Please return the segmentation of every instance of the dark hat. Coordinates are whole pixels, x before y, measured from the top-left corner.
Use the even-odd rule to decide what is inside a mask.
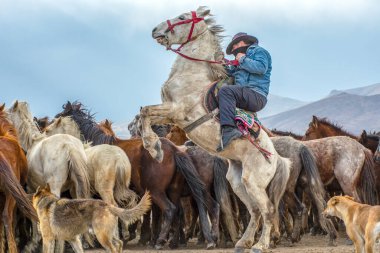
[[[243,40],[249,42],[247,43],[251,45],[254,44],[258,44],[258,39],[254,36],[248,35],[248,34],[243,32],[239,32],[234,36],[232,40],[227,47],[226,52],[229,56],[232,52],[232,49],[233,45]]]

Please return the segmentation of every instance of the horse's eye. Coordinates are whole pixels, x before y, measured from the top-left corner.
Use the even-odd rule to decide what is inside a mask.
[[[180,16],[179,18],[180,20],[184,20],[186,18],[184,16]]]

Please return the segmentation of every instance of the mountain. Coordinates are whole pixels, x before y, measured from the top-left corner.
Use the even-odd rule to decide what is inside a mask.
[[[380,83],[377,83],[372,85],[361,87],[351,89],[343,90],[344,91],[338,90],[332,90],[329,95],[329,96],[333,96],[342,93],[347,93],[356,95],[367,96],[376,95],[380,94]]]
[[[306,102],[290,98],[278,96],[279,95],[269,94],[267,104],[263,110],[259,112],[259,117],[266,117],[270,116],[286,111],[300,107],[308,103]]]
[[[280,130],[291,131],[300,134],[304,134],[313,115],[320,117],[326,117],[333,122],[343,126],[345,130],[358,135],[363,129],[380,131],[380,95],[362,96],[341,92],[336,95],[328,97],[295,109],[272,116],[260,119],[266,127],[273,128]]]

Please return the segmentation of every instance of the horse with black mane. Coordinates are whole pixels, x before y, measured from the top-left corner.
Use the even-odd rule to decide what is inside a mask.
[[[106,134],[95,121],[92,115],[77,102],[73,103],[69,102],[63,106],[64,110],[55,116],[71,116],[79,127],[84,139],[91,142],[95,145],[107,143],[118,146],[124,150],[130,160],[132,168],[131,182],[134,188],[139,194],[143,194],[147,188],[150,192],[153,203],[159,207],[163,214],[163,220],[159,237],[155,245],[156,249],[161,249],[168,238],[168,234],[172,224],[174,228],[178,227],[178,220],[174,218],[179,210],[179,201],[182,194],[185,181],[187,182],[196,201],[199,210],[202,229],[207,243],[207,248],[215,248],[218,235],[218,227],[211,230],[208,222],[206,209],[207,201],[205,200],[206,192],[204,183],[199,179],[199,175],[189,157],[175,146],[171,141],[161,137],[162,147],[166,151],[161,164],[152,158],[148,151],[144,149],[141,138],[136,138],[128,140],[120,139],[114,135]]]

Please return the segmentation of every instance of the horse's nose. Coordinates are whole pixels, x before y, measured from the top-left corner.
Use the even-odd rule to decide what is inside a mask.
[[[157,27],[155,27],[152,31],[152,33],[156,32],[157,31]]]

